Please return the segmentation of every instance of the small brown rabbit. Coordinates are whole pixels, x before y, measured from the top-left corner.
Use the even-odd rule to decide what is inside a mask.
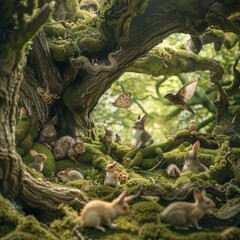
[[[115,142],[119,144],[120,146],[122,143],[122,141],[120,135],[116,134],[115,135]]]
[[[129,177],[127,174],[120,173],[119,176],[119,180],[120,184],[124,184],[128,181]]]
[[[134,123],[133,127],[135,130],[134,138],[136,139],[136,143],[134,148],[136,148],[138,149],[142,147],[145,147],[153,143],[154,142],[152,136],[145,130],[144,125],[147,119],[147,115],[144,115],[141,119],[140,115],[139,115],[137,120]]]
[[[124,157],[122,158],[123,160],[123,164],[126,169],[128,169],[130,166],[132,162],[132,159],[130,158]]]
[[[188,130],[189,128],[190,132],[195,131],[197,130],[197,126],[194,120],[191,120],[188,125]]]
[[[113,131],[105,126],[104,124],[103,126],[104,130],[103,143],[107,148],[107,153],[110,154],[111,152],[113,137]]]
[[[195,189],[193,193],[195,201],[195,203],[184,202],[182,201],[172,203],[166,207],[163,211],[160,216],[162,221],[166,223],[170,224],[175,227],[188,229],[187,228],[186,226],[191,224],[195,226],[198,230],[202,228],[198,225],[198,221],[204,216],[207,211],[208,210],[215,207],[215,203],[208,197],[205,190],[201,191]]]
[[[79,171],[71,169],[72,168],[68,168],[64,171],[60,171],[57,175],[60,180],[64,183],[71,181],[84,179],[83,175]]]
[[[98,200],[93,200],[86,204],[83,209],[81,213],[81,217],[83,225],[83,226],[88,227],[92,227],[101,231],[106,232],[106,229],[102,225],[106,225],[113,229],[117,225],[112,223],[113,219],[120,215],[125,215],[129,213],[129,207],[128,202],[137,197],[141,194],[140,193],[130,196],[127,197],[127,191],[125,191],[122,193],[115,199],[111,202],[109,202]]]
[[[51,151],[57,136],[57,134],[56,130],[54,126],[56,124],[57,120],[57,116],[54,116],[51,120],[43,124],[42,130],[40,132],[39,138],[39,142],[48,147]]]
[[[32,149],[29,151],[31,155],[35,158],[35,161],[34,162],[29,164],[28,166],[33,169],[34,169],[38,172],[42,172],[43,168],[43,164],[44,162],[47,158],[47,156]]]
[[[76,162],[78,162],[77,160],[79,156],[83,154],[85,152],[85,148],[84,141],[79,139],[77,140],[75,140],[77,141],[73,143],[68,151],[68,157],[72,160]]]
[[[174,164],[170,164],[166,169],[166,171],[168,175],[168,176],[176,178],[180,177],[180,173],[181,173],[179,168]]]
[[[66,158],[67,158],[68,154],[68,150],[70,149],[71,145],[75,140],[72,137],[68,136],[65,136],[58,138],[54,145],[53,149],[53,153],[56,160],[60,160]]]
[[[115,170],[116,164],[117,166],[117,161],[113,162],[115,163],[108,163],[105,169],[106,171],[106,175],[104,181],[104,185],[115,187],[117,187],[121,184],[119,182],[119,177],[117,172]]]
[[[70,159],[74,161],[77,161],[77,157],[85,152],[85,147],[83,138],[82,140],[78,139],[77,141],[73,138],[69,136],[63,136],[56,141],[53,148],[53,153],[56,160],[59,160],[64,159],[68,157]]]
[[[189,170],[197,171],[202,172],[207,171],[208,169],[207,167],[199,162],[197,155],[197,153],[200,147],[200,142],[198,141],[193,145],[192,150],[191,150],[186,153],[184,158],[185,160],[183,168],[183,172]]]

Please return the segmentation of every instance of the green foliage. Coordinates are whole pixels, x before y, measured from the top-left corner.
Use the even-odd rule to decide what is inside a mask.
[[[133,130],[132,126],[138,115],[148,114],[148,118],[145,129],[151,133],[156,143],[164,140],[166,136],[173,135],[180,129],[185,129],[191,119],[195,120],[203,132],[212,131],[215,112],[215,108],[212,102],[212,95],[216,94],[216,89],[209,84],[209,72],[198,71],[193,73],[182,74],[175,76],[167,76],[172,73],[169,69],[165,76],[154,77],[149,75],[128,72],[123,74],[112,86],[100,100],[94,111],[94,118],[99,126],[105,124],[111,127],[115,133],[120,134],[124,142],[129,143],[133,143]],[[177,108],[164,99],[163,96],[168,92],[174,92],[183,84],[193,76],[199,79],[197,90],[194,96],[189,102],[196,112],[194,116],[187,112]],[[223,47],[217,54],[213,49],[212,44],[204,45],[198,57],[213,58],[220,61],[223,65],[225,70],[224,79],[224,85],[229,86],[233,78],[232,74],[229,70],[230,65],[234,63],[237,58],[237,46],[230,49]],[[129,109],[125,110],[114,107],[111,103],[124,91],[131,91],[133,103]],[[168,45],[173,46],[179,50],[186,45],[176,45],[177,43],[186,41],[186,35],[182,34],[174,34],[167,38],[160,46],[161,48]],[[237,106],[239,101],[237,95],[229,98],[230,104],[229,114],[232,118],[232,112]],[[167,61],[178,61],[171,51],[165,51],[163,64],[167,65]],[[160,67],[156,65],[156,70]]]

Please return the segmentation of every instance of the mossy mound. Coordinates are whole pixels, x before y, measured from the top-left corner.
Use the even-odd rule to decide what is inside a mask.
[[[214,165],[210,167],[209,174],[211,179],[215,180],[219,183],[222,184],[229,181],[233,178],[234,174],[232,167],[232,165],[229,160],[225,159],[224,156],[217,156],[214,161]]]
[[[74,187],[80,189],[81,189],[83,185],[86,181],[87,180],[82,179],[80,180],[76,180],[65,183],[65,186],[69,186]]]
[[[43,145],[39,143],[34,143],[31,149],[33,149],[37,151],[38,153],[42,153],[46,155],[47,156],[47,160],[44,163],[43,171],[42,172],[44,176],[48,177],[52,176],[55,172],[56,168],[56,166],[53,154],[52,153],[48,148]],[[30,153],[28,153],[24,155],[22,159],[25,164],[28,165],[33,162],[35,161],[34,157],[32,157]]]
[[[172,238],[165,238],[165,237],[170,235],[170,231],[161,225],[160,224],[150,223],[146,223],[140,228],[138,237],[139,237],[140,240],[146,240],[161,239],[168,240],[168,239],[175,240]]]
[[[19,212],[19,209],[18,211],[15,205],[14,205],[9,201],[4,198],[0,194],[0,237],[7,236],[6,240],[7,239],[17,239],[32,240],[47,239],[52,240],[56,240],[58,239],[55,235],[50,232],[48,228],[43,226],[35,217],[31,216],[24,216],[22,212]]]
[[[91,165],[87,163],[84,162],[84,163],[81,162],[77,163],[69,159],[63,159],[65,160],[56,161],[56,163],[55,174],[59,173],[58,172],[66,170],[68,168],[72,168],[78,170],[82,173],[83,173],[87,170],[88,170]]]
[[[61,208],[63,212],[64,216],[60,219],[55,219],[50,225],[51,229],[56,232],[57,232],[60,237],[61,235],[61,239],[65,239],[72,240],[76,239],[74,236],[74,230],[73,232],[74,227],[78,227],[77,229],[81,228],[80,227],[80,221],[79,214],[71,208],[66,206],[63,206],[62,204]]]
[[[16,129],[16,145],[18,146],[25,138],[29,133],[32,137],[32,139],[35,139],[37,137],[38,133],[36,128],[32,123],[32,122],[30,118],[26,116],[20,116],[20,118],[17,124]]]
[[[169,229],[164,225],[160,224],[146,223],[140,228],[139,233],[139,239],[142,240],[153,240],[157,239],[162,240],[218,240],[223,239],[220,234],[221,233],[215,232],[209,232],[207,231],[189,234],[187,235],[186,233],[182,232],[182,234],[172,231]]]
[[[85,147],[86,151],[85,154],[87,159],[92,163],[93,167],[102,170],[104,170],[106,165],[108,161],[103,153],[105,151],[105,147],[101,144],[97,145],[93,145],[88,143],[85,143]]]
[[[15,229],[18,223],[18,218],[22,217],[21,216],[21,214],[17,212],[17,211],[14,207],[9,200],[5,199],[0,193],[0,237],[2,237],[11,232]]]
[[[131,209],[130,218],[137,222],[138,225],[142,225],[146,223],[152,222],[153,223],[160,223],[160,212],[164,209],[158,204],[153,202],[141,201],[143,202],[139,202],[132,205]]]
[[[108,186],[103,185],[100,185],[96,186],[92,186],[88,194],[91,199],[101,199],[107,201],[111,201],[120,195],[123,190],[121,187],[117,188],[115,188]]]
[[[46,226],[46,228],[42,227],[41,223],[35,218],[32,216],[29,216],[25,217],[20,221],[18,227],[17,225],[16,231],[18,231],[24,233],[25,237],[21,239],[32,240],[37,240],[42,239],[55,240],[59,239],[56,235],[52,234]]]
[[[126,155],[127,151],[128,153],[131,149],[131,147],[127,145],[120,145],[116,143],[112,143],[112,147],[111,154],[112,158],[116,160],[121,163],[122,162],[122,158]]]

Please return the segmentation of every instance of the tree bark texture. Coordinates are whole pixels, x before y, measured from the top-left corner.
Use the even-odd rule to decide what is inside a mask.
[[[165,73],[170,74],[200,70],[209,70],[215,73],[211,75],[211,81],[220,81],[223,74],[222,66],[213,59],[198,59],[196,54],[186,52],[171,52],[173,58],[182,57],[186,58],[182,63],[182,67],[177,63],[171,67],[172,61],[159,57],[159,67],[152,69],[148,68],[148,62],[154,54],[136,61],[142,57],[152,48],[163,41],[167,37],[173,33],[181,32],[196,36],[202,35],[209,25],[215,27],[238,34],[239,30],[234,21],[226,18],[240,9],[238,1],[217,3],[209,0],[192,2],[173,0],[167,2],[154,0],[148,1],[141,0],[133,1],[113,1],[112,5],[103,5],[97,17],[89,19],[87,23],[71,18],[79,12],[74,13],[71,17],[63,16],[64,21],[75,21],[70,24],[52,21],[46,24],[43,29],[34,40],[32,52],[27,65],[32,68],[39,86],[44,89],[49,88],[50,93],[55,94],[61,98],[48,105],[48,109],[42,110],[46,113],[41,114],[32,109],[33,116],[37,116],[37,120],[46,120],[48,113],[52,115],[59,114],[59,128],[74,135],[78,135],[82,132],[86,134],[95,126],[91,117],[91,113],[101,97],[118,77],[127,70],[150,73],[156,75]],[[203,38],[203,44],[213,41],[214,34],[205,34]],[[57,1],[56,10],[60,5],[64,8],[61,1]],[[227,39],[223,32],[222,42]],[[74,11],[65,6],[65,11]],[[165,70],[160,66],[169,66]],[[22,88],[23,95],[28,95]],[[60,113],[62,108],[66,114]],[[218,34],[217,42],[221,41]],[[73,6],[77,7],[75,0]],[[214,21],[215,18],[222,21]]]

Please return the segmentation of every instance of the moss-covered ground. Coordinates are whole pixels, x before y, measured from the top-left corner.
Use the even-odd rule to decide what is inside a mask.
[[[160,144],[154,144],[144,149],[134,150],[128,145],[113,144],[110,155],[106,154],[107,150],[101,142],[95,141],[85,141],[86,151],[77,164],[69,159],[56,161],[51,151],[36,141],[36,136],[32,138],[31,122],[24,118],[22,125],[17,132],[17,149],[23,160],[27,165],[34,160],[29,153],[30,148],[47,155],[43,171],[40,175],[56,184],[62,184],[56,177],[57,173],[70,167],[83,173],[85,179],[65,183],[66,186],[82,189],[83,184],[87,181],[90,187],[87,193],[89,199],[100,199],[106,201],[111,201],[115,198],[124,190],[128,190],[129,194],[134,193],[143,186],[149,189],[150,194],[143,194],[130,203],[130,214],[118,217],[115,221],[118,225],[116,229],[107,229],[106,233],[94,229],[82,227],[80,213],[68,206],[60,206],[63,216],[45,224],[41,223],[33,215],[25,215],[23,210],[17,205],[0,196],[0,236],[4,239],[76,239],[81,239],[106,240],[128,240],[140,239],[153,240],[157,239],[170,240],[213,240],[224,239],[220,233],[227,227],[206,227],[202,230],[197,230],[193,228],[189,230],[177,230],[168,225],[161,223],[160,212],[170,203],[163,198],[164,193],[173,192],[189,183],[204,186],[209,185],[227,187],[232,180],[239,185],[239,173],[238,152],[226,157],[229,148],[227,144],[222,144],[220,148],[214,150],[201,148],[198,159],[210,169],[206,172],[201,173],[188,171],[183,173],[176,179],[168,176],[165,169],[168,164],[174,163],[181,169],[183,165],[185,152],[190,149],[192,145],[181,145],[173,150],[170,150],[174,140],[171,138]],[[119,187],[115,188],[104,185],[105,169],[106,163],[118,160],[117,171],[128,176],[128,180]],[[219,197],[210,195],[216,204],[215,213],[221,212],[225,209],[234,201],[240,201],[233,191],[231,198]],[[231,239],[240,240],[240,229],[237,228]],[[161,159],[165,160],[164,164],[152,169]],[[163,193],[156,194],[159,186]],[[187,201],[194,201],[191,195]],[[128,157],[128,162],[124,161],[124,157]],[[40,177],[33,172],[34,177]]]

